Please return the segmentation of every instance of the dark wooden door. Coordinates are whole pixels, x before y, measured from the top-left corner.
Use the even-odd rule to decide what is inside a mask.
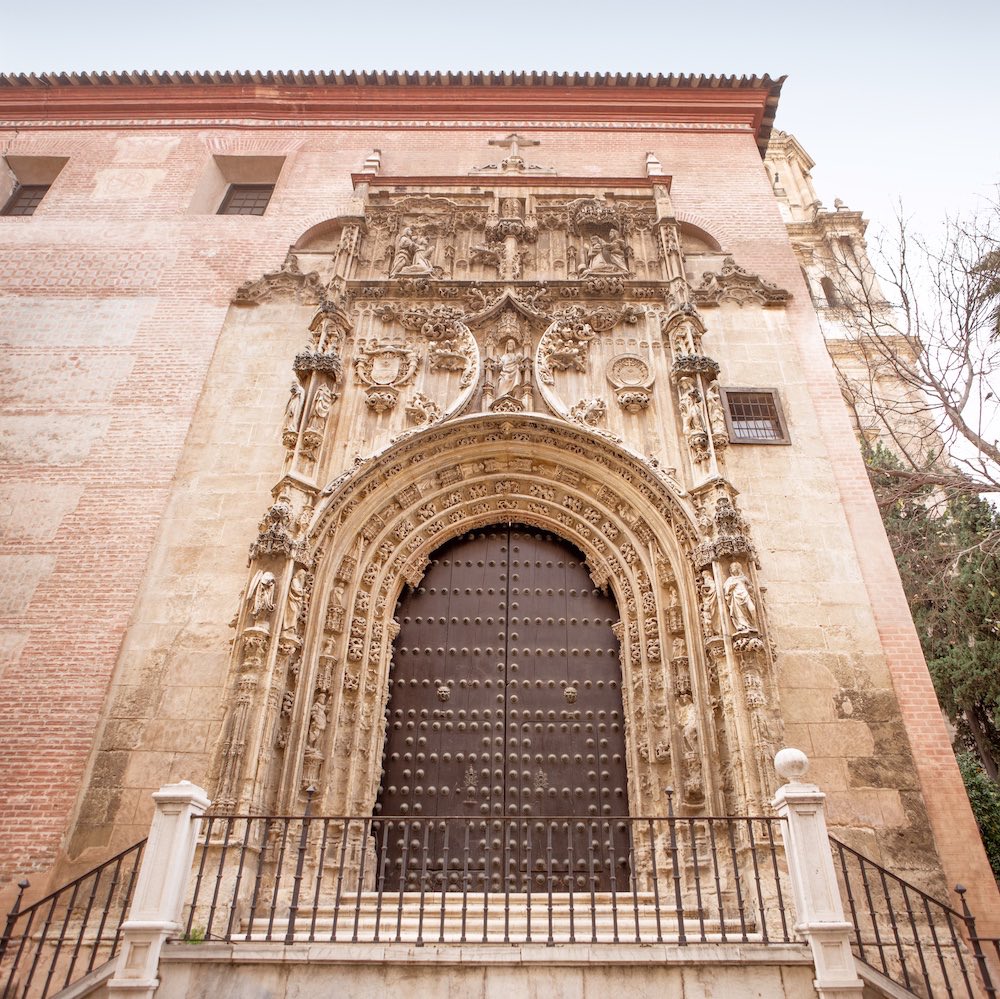
[[[386,720],[386,743],[375,827],[380,879],[387,889],[449,884],[522,890],[530,873],[532,887],[566,889],[572,868],[573,887],[606,889],[621,853],[621,829],[611,820],[628,814],[618,643],[610,627],[618,617],[613,599],[595,589],[580,554],[562,540],[528,527],[497,527],[457,538],[435,553],[420,587],[401,598]]]

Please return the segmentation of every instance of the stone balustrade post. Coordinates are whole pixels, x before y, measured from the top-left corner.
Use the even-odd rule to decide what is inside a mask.
[[[864,984],[858,976],[850,942],[852,927],[845,917],[826,824],[824,801],[826,796],[817,785],[802,781],[809,767],[808,757],[798,749],[786,748],[776,754],[775,771],[789,782],[779,788],[772,803],[782,820],[782,833],[797,914],[796,928],[807,940],[811,948],[816,974],[814,984],[820,999],[860,999]]]
[[[114,974],[108,985],[113,995],[138,999],[152,999],[159,982],[157,975],[160,952],[167,938],[180,929],[183,905],[202,817],[210,802],[205,791],[187,780],[163,786],[153,794],[155,812],[128,918],[122,926],[122,944]]]

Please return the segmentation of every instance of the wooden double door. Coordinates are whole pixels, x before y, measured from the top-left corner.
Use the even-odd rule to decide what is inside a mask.
[[[614,820],[628,815],[619,644],[611,629],[618,616],[613,598],[595,588],[579,551],[554,536],[523,526],[499,526],[460,536],[436,552],[419,587],[401,597],[387,711],[383,773],[373,826],[380,884],[386,889],[457,888],[523,891],[530,880],[533,889],[609,889],[615,877],[627,876],[629,846],[626,824]]]

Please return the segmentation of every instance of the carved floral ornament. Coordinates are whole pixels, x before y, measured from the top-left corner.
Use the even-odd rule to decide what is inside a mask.
[[[324,290],[323,282],[317,272],[303,273],[293,252],[289,251],[281,267],[276,271],[268,272],[258,279],[248,281],[239,286],[233,297],[233,303],[240,305],[253,305],[276,298],[291,298],[303,304],[319,304],[322,299]]]
[[[736,264],[733,257],[727,255],[719,273],[704,272],[700,285],[691,289],[691,297],[694,304],[703,307],[715,307],[726,301],[732,301],[741,306],[747,303],[758,303],[766,307],[782,307],[790,300],[791,294]]]

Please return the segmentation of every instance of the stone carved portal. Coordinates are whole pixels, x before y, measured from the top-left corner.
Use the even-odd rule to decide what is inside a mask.
[[[613,822],[601,823],[599,849],[593,849],[593,825],[576,822],[550,828],[513,820],[541,817],[611,818],[628,814],[619,644],[612,630],[619,617],[612,597],[594,586],[581,554],[549,534],[517,526],[496,526],[458,538],[436,551],[418,588],[402,596],[396,611],[400,625],[390,674],[382,780],[375,812],[380,816],[379,863],[387,889],[451,886],[464,889],[523,890],[527,888],[611,888],[610,865],[629,856],[626,831]],[[409,855],[407,839],[423,837],[420,852]],[[619,883],[628,883],[628,869],[617,870]]]
[[[254,567],[275,578],[274,610],[253,609],[247,596],[238,617],[230,708],[220,740],[214,782],[218,808],[286,814],[303,808],[305,788],[317,787],[316,814],[371,815],[377,802],[384,748],[384,720],[393,669],[393,641],[402,625],[394,615],[404,586],[420,586],[432,555],[453,537],[496,525],[519,524],[560,537],[583,554],[593,587],[610,590],[621,619],[611,628],[620,645],[628,814],[655,815],[666,813],[665,787],[675,787],[675,809],[682,814],[744,814],[762,806],[771,790],[764,765],[770,748],[767,721],[773,681],[761,657],[765,639],[753,634],[733,641],[725,626],[703,643],[697,567],[713,564],[715,589],[723,584],[718,558],[753,557],[724,496],[718,500],[717,528],[694,522],[672,479],[630,451],[584,428],[539,414],[478,414],[419,430],[329,483],[288,543],[255,546]],[[299,566],[307,570],[292,626],[277,620]]]

